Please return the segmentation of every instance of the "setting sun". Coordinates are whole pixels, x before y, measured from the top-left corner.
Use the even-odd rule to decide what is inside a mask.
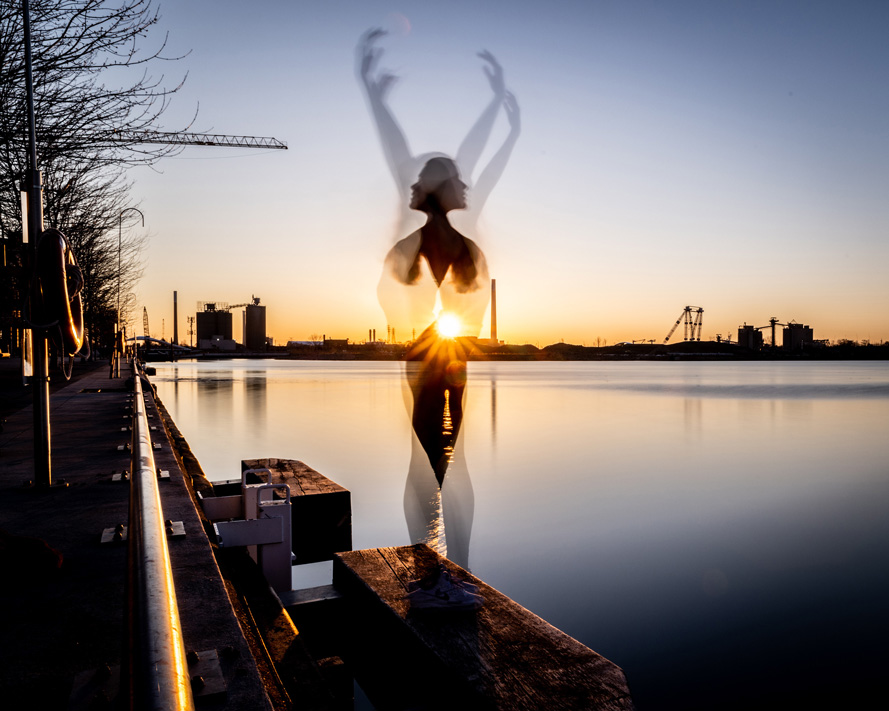
[[[449,313],[445,313],[440,316],[436,323],[436,327],[440,335],[446,338],[455,338],[459,333],[461,328],[461,324],[458,317]]]

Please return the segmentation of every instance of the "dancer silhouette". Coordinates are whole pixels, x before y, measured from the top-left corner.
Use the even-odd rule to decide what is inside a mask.
[[[364,33],[357,50],[358,75],[366,93],[387,162],[400,194],[410,199],[401,201],[400,235],[408,231],[412,210],[425,213],[426,223],[398,241],[386,256],[377,295],[389,323],[401,333],[421,334],[414,338],[405,363],[406,402],[412,425],[412,454],[405,492],[405,512],[412,541],[425,541],[467,568],[474,504],[474,497],[462,446],[462,427],[466,386],[466,351],[458,336],[478,336],[487,307],[490,287],[487,263],[477,243],[453,227],[447,214],[457,209],[469,213],[463,230],[474,230],[480,212],[505,167],[520,132],[520,114],[516,99],[505,88],[502,68],[490,52],[479,53],[494,96],[460,144],[455,159],[439,154],[412,155],[404,134],[388,106],[387,95],[397,78],[392,73],[377,70],[383,51],[374,45],[386,33],[377,29]],[[479,175],[468,201],[469,182],[490,136],[497,114],[502,107],[511,128],[505,140]]]

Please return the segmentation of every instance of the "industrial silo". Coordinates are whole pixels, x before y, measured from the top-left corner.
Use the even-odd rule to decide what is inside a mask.
[[[253,304],[246,305],[245,318],[244,345],[248,351],[262,351],[266,349],[266,307],[260,304],[260,299],[257,297],[253,297]]]

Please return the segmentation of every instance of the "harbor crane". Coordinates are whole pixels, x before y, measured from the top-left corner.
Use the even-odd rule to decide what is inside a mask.
[[[242,136],[234,135],[182,132],[144,131],[146,132],[116,132],[107,139],[110,143],[176,145],[236,147],[260,149],[288,150],[287,143],[273,137]],[[3,132],[0,136],[5,141],[14,140],[18,137]]]
[[[678,326],[684,319],[684,341],[700,341],[702,332],[702,322],[704,309],[702,307],[686,305],[679,317],[665,338],[663,343],[667,344]]]
[[[175,145],[217,146],[288,150],[286,143],[275,138],[266,137],[243,136],[182,132],[120,132],[114,140],[129,143],[145,143]]]

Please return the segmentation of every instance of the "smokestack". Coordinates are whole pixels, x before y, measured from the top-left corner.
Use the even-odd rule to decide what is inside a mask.
[[[491,279],[491,341],[497,343],[497,324],[496,301],[496,279]]]
[[[177,291],[173,291],[173,296],[173,344],[178,345],[179,341],[178,336],[178,302],[177,304],[178,296]]]

